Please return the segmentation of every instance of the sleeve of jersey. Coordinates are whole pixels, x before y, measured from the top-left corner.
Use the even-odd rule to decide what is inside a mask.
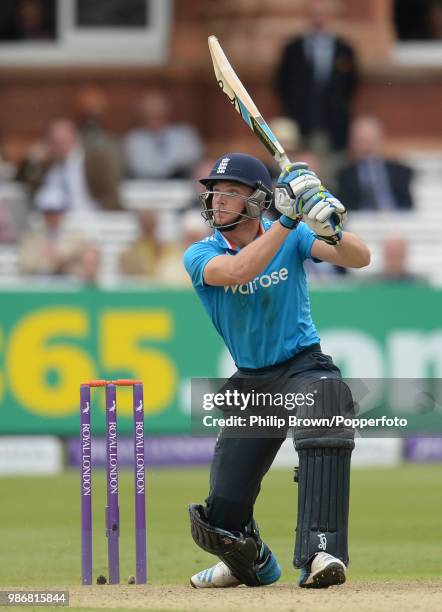
[[[213,258],[224,253],[222,250],[217,248],[216,245],[207,241],[208,242],[200,242],[192,244],[185,252],[183,258],[184,266],[192,281],[193,287],[205,286],[204,279],[204,269],[208,262]]]
[[[304,222],[300,222],[297,228],[295,233],[297,241],[296,246],[297,246],[298,254],[302,261],[306,259],[311,258],[311,249],[315,240],[317,239],[315,233]]]

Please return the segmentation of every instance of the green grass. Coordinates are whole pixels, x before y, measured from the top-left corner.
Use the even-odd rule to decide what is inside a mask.
[[[408,466],[397,469],[356,470],[352,472],[350,527],[351,580],[377,580],[440,577],[441,515],[442,501],[441,466]],[[59,477],[0,477],[0,586],[71,586],[80,584],[80,546],[79,477],[76,472],[69,472]],[[213,562],[213,558],[196,547],[189,533],[187,503],[203,501],[206,494],[207,469],[178,470],[149,470],[148,475],[148,535],[149,581],[155,583],[186,583],[190,574]],[[283,567],[283,581],[292,582],[295,575],[291,567],[296,511],[296,488],[289,470],[274,470],[266,477],[255,513],[264,538],[275,552]],[[134,572],[133,505],[132,473],[122,471],[120,479],[121,537],[121,581]],[[107,575],[104,527],[104,509],[105,479],[102,471],[94,474],[94,577],[102,573]]]

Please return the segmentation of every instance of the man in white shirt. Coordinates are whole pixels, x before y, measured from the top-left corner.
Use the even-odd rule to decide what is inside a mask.
[[[99,209],[100,205],[91,195],[88,187],[85,169],[85,153],[78,136],[77,130],[73,122],[68,119],[61,118],[54,121],[50,126],[48,132],[48,146],[52,163],[43,181],[42,185],[35,195],[36,205],[46,200],[46,194],[56,190],[63,194],[63,198],[69,210],[81,210],[85,211]]]
[[[170,97],[160,90],[152,90],[145,94],[138,104],[139,123],[136,128],[130,131],[125,138],[124,149],[127,173],[130,177],[140,179],[157,179],[186,178],[190,177],[194,166],[200,159],[203,153],[201,141],[195,129],[188,124],[171,123],[171,102]]]

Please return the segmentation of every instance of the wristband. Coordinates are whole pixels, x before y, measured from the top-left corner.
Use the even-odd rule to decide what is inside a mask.
[[[279,219],[280,224],[287,229],[288,229],[292,230],[296,228],[300,221],[300,219],[299,218],[293,219],[285,215],[281,215]]]

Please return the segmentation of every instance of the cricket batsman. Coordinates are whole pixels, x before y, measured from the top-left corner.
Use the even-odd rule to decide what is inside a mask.
[[[370,251],[359,236],[342,230],[346,209],[321,183],[320,179],[302,163],[289,165],[279,177],[273,194],[270,173],[258,159],[242,153],[231,153],[219,158],[208,177],[200,179],[206,190],[201,196],[203,216],[214,231],[210,236],[190,246],[184,254],[184,264],[199,298],[234,359],[237,369],[231,380],[240,377],[263,387],[263,379],[281,382],[289,378],[295,385],[302,377],[303,384],[320,385],[323,392],[320,415],[330,417],[344,414],[350,393],[331,357],[322,353],[319,338],[311,316],[307,282],[302,262],[308,258],[351,268],[362,268],[370,263]],[[268,585],[279,580],[281,572],[277,559],[260,535],[252,513],[261,482],[271,465],[285,437],[230,437],[223,428],[218,436],[210,473],[210,490],[205,505],[191,504],[189,508],[192,535],[197,545],[221,559],[216,565],[191,576],[192,587],[201,588]],[[354,447],[354,430],[333,428],[319,431],[312,427],[301,430],[294,428],[294,445],[299,455],[297,528],[293,565],[300,570],[299,587],[323,588],[344,583],[349,560],[347,541],[351,452]],[[273,199],[281,218],[273,222],[262,216]],[[336,313],[336,320],[340,321],[343,313]]]

